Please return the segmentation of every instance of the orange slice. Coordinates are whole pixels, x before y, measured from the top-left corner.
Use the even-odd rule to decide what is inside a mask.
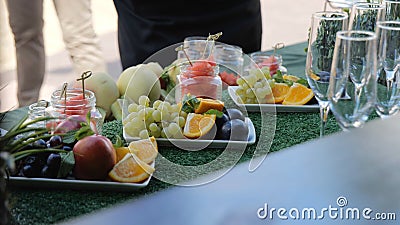
[[[124,158],[124,156],[128,153],[130,153],[130,151],[128,147],[119,147],[115,149],[116,151],[117,158],[117,162],[118,162]]]
[[[135,155],[131,153],[127,153],[122,160],[117,163],[109,173],[110,178],[115,181],[129,183],[135,183],[143,181],[149,177],[155,170],[154,168],[141,160]]]
[[[305,104],[312,99],[314,95],[311,89],[310,89],[305,86],[298,83],[294,83],[290,88],[288,93],[286,97],[282,103],[284,105],[303,105]]]
[[[300,78],[296,76],[292,75],[288,75],[286,74],[282,76],[284,80],[287,80],[295,82],[299,80]]]
[[[218,100],[210,99],[201,99],[200,102],[199,106],[195,109],[195,113],[201,114],[206,112],[211,109],[215,109],[219,111],[222,111],[224,107],[224,102]]]
[[[215,123],[216,115],[212,114],[202,114],[188,113],[187,117],[183,132],[184,136],[188,137],[189,138],[197,138],[202,136],[208,133],[213,127]]]
[[[290,88],[287,84],[283,83],[275,83],[274,87],[272,87],[272,92],[274,99],[274,103],[279,103],[283,102],[285,98],[288,93]]]
[[[150,138],[131,142],[128,147],[128,148],[132,154],[133,152],[138,158],[146,163],[150,163],[155,160],[156,156],[157,158],[158,150],[157,143],[155,138],[154,137],[150,137]]]

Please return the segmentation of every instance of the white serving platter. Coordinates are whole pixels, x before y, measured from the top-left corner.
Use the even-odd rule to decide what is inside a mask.
[[[108,191],[114,191],[127,192],[134,191],[146,187],[149,183],[152,175],[141,183],[123,183],[111,181],[98,181],[82,180],[78,180],[71,178],[61,179],[39,178],[32,178],[11,176],[7,184],[11,186],[33,188],[39,188],[60,189],[83,190]],[[155,166],[154,161],[150,166]]]
[[[160,138],[156,138],[158,146],[174,146],[186,150],[192,150],[192,151],[205,149],[206,148],[240,148],[245,147],[248,145],[253,145],[256,141],[256,136],[254,124],[253,125],[252,121],[246,116],[245,121],[249,128],[248,137],[247,141],[238,141],[218,140],[214,140],[192,139],[176,139]],[[141,139],[138,137],[132,137],[126,134],[125,129],[123,134],[126,141],[129,142],[135,141]]]
[[[261,112],[259,111],[268,112],[318,112],[319,110],[319,106],[318,104],[306,105],[293,105],[271,104],[242,104],[238,101],[238,97],[235,91],[239,87],[235,86],[230,86],[229,85],[228,90],[229,95],[236,105],[240,107],[244,108],[249,112]]]

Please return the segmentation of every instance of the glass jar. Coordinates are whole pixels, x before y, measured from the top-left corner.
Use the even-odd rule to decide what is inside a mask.
[[[76,115],[86,116],[90,111],[91,120],[96,126],[98,132],[100,133],[103,123],[103,118],[100,112],[96,107],[96,98],[93,92],[89,90],[85,90],[85,95],[82,94],[82,89],[75,88],[73,89],[67,89],[65,95],[62,95],[62,90],[57,90],[52,93],[51,97],[50,106],[48,110],[49,115],[56,118],[59,122],[69,116]]]
[[[277,54],[272,54],[265,52],[255,52],[250,54],[250,58],[254,61],[256,65],[260,68],[267,66],[268,66],[270,71],[270,75],[275,75],[278,69],[284,74],[288,72],[286,68],[282,66],[283,62],[282,56]]]
[[[216,62],[219,66],[219,74],[224,84],[231,86],[237,86],[236,79],[241,76],[243,72],[243,52],[241,47],[225,44],[220,43],[215,46],[214,53],[214,58]]]
[[[214,46],[215,42],[211,40],[207,41],[207,37],[199,36],[191,36],[185,38],[183,44],[184,50],[185,48],[186,53],[190,60],[198,60],[203,59],[209,57],[209,56],[211,52],[211,48]],[[179,51],[178,54],[178,59],[187,59],[186,56],[183,51]]]
[[[177,77],[177,86],[175,90],[175,99],[177,103],[181,102],[184,96],[188,94],[201,98],[207,98],[221,100],[222,96],[222,83],[221,79],[218,75],[219,67],[215,62],[204,60],[199,60],[197,61],[193,61],[191,65],[187,63],[182,64],[180,68],[180,73]]]
[[[48,102],[44,100],[41,100],[28,106],[28,121],[32,121],[36,119],[48,116],[46,109],[49,105],[49,102]],[[32,127],[46,127],[46,125],[48,121],[42,121],[29,125]]]

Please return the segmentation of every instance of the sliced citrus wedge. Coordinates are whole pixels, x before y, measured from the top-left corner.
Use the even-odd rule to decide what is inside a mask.
[[[189,138],[198,138],[205,135],[206,134],[212,129],[215,123],[216,115],[212,114],[202,114],[188,113],[187,117],[183,132],[184,136],[188,137]]]
[[[283,79],[285,80],[294,81],[292,82],[297,82],[300,78],[296,76],[292,75],[285,74],[284,76],[283,74]]]
[[[130,153],[130,151],[128,147],[117,147],[119,148],[115,148],[117,157],[117,162],[121,161],[127,153]]]
[[[131,153],[127,153],[122,160],[117,163],[109,173],[109,177],[113,180],[118,182],[131,183],[135,183],[143,181],[149,177],[155,170],[154,168],[141,160],[135,155]]]
[[[301,84],[295,83],[290,87],[288,94],[282,103],[284,105],[303,105],[305,104],[312,99],[314,95],[312,91],[312,90]]]
[[[156,140],[153,136],[149,138],[131,142],[128,147],[128,148],[132,154],[133,152],[138,158],[146,163],[150,163],[156,159],[158,152],[158,148]]]
[[[219,100],[210,99],[206,99],[202,98],[204,99],[200,99],[200,103],[196,109],[195,108],[195,113],[202,114],[200,113],[204,113],[211,109],[215,109],[219,111],[222,111],[224,107],[224,102],[223,102]]]
[[[274,87],[272,87],[272,92],[274,99],[274,103],[279,103],[283,102],[288,93],[288,92],[290,88],[287,84],[283,83],[275,83]]]

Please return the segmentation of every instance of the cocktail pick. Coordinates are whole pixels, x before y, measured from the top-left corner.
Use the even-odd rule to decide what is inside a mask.
[[[282,43],[276,43],[273,47],[272,45],[273,51],[273,57],[276,53],[276,51],[285,47],[284,43],[280,42]]]
[[[92,74],[92,72],[91,71],[87,71],[83,73],[82,72],[81,78],[78,78],[77,81],[82,81],[82,87],[83,95],[83,99],[85,99],[85,88],[84,83],[85,79],[89,78]]]
[[[60,101],[64,96],[64,115],[66,111],[67,94],[67,90],[68,84],[69,83],[65,82],[62,87],[60,95]]]
[[[210,43],[211,42],[212,44],[208,58],[212,55],[214,49],[215,41],[219,39],[220,35],[221,37],[223,33],[221,32],[214,34],[209,34],[209,36],[207,38],[206,42],[206,46],[203,52],[202,58],[205,58],[205,54],[208,46]]]
[[[184,54],[188,61],[191,66],[193,66],[191,61],[190,60],[190,59],[185,50],[186,48],[182,45],[178,46],[175,50],[176,51],[183,51]]]

